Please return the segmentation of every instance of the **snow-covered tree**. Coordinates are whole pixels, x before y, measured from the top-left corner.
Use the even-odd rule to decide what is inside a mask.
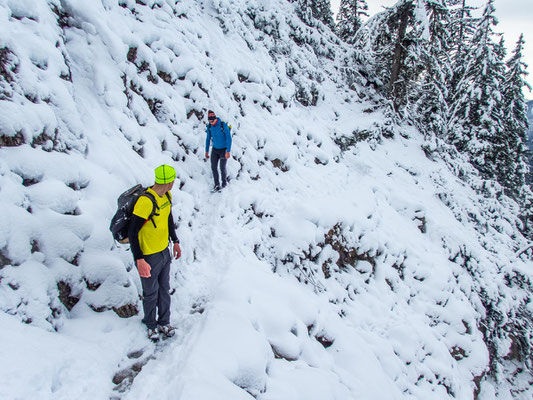
[[[465,60],[465,56],[471,45],[473,35],[479,22],[479,18],[473,16],[473,12],[478,9],[467,4],[466,0],[447,0],[448,6],[450,10],[450,19],[449,30],[452,42],[452,51],[453,69],[454,73],[449,86],[451,92],[455,91],[459,81],[464,74],[466,65]]]
[[[447,116],[447,107],[446,103],[447,91],[446,85],[451,75],[450,60],[448,54],[451,48],[451,37],[447,30],[449,23],[449,12],[444,0],[404,0],[374,17],[355,35],[355,46],[360,49],[366,64],[376,73],[382,91],[392,98],[396,110],[412,109],[411,116],[427,129],[432,131],[443,130]]]
[[[375,87],[378,91],[384,93],[390,74],[391,63],[392,59],[391,55],[394,48],[394,40],[396,35],[397,29],[395,22],[394,13],[394,9],[386,9],[370,18],[356,33],[353,42],[361,66],[365,68],[365,75],[369,76]]]
[[[502,88],[504,77],[505,67],[502,56],[502,46],[495,43],[492,38],[496,36],[493,28],[497,23],[495,16],[494,0],[489,0],[483,14],[472,41],[472,50],[466,57],[466,65],[464,74],[458,85],[457,90],[453,95],[453,101],[450,126],[449,140],[457,147],[459,151],[468,153],[473,164],[486,178],[497,179],[498,163],[502,162],[499,152],[508,152],[503,139],[504,131],[503,111],[501,106],[503,99]]]
[[[408,87],[411,82],[420,62],[419,49],[416,45],[419,40],[412,32],[414,4],[412,0],[401,0],[397,4],[374,16],[355,34],[354,45],[360,52],[363,65],[374,75],[377,89],[392,99],[397,110],[404,104],[409,91]]]
[[[417,84],[413,107],[415,119],[419,122],[423,131],[435,133],[441,136],[446,130],[446,121],[449,111],[447,102],[448,92],[447,85],[453,75],[449,53],[452,46],[450,33],[448,29],[450,25],[450,13],[445,0],[428,0],[424,2],[419,1],[418,6],[424,8],[415,14],[424,18],[418,22],[420,34],[428,37],[421,47],[422,57],[424,68]]]
[[[330,0],[293,0],[294,3],[297,3],[297,10],[298,14],[303,21],[309,25],[313,25],[313,18],[320,21],[332,29],[334,29],[335,24],[334,23]]]
[[[454,55],[456,60],[460,59],[468,50],[468,46],[476,29],[476,25],[478,22],[478,18],[473,16],[473,14],[477,8],[468,5],[466,0],[445,0],[450,11],[450,22],[449,29],[454,45]]]
[[[520,214],[519,216],[522,221],[523,225],[522,230],[524,234],[529,240],[533,240],[533,193],[529,185],[523,185],[520,191],[519,197],[518,201],[520,205]]]
[[[398,26],[397,34],[395,42],[389,81],[388,86],[388,90],[394,101],[395,109],[398,110],[407,94],[407,89],[413,78],[413,71],[416,67],[415,66],[420,58],[417,50],[420,50],[414,46],[415,41],[413,37],[409,37],[409,33],[408,29],[413,17],[413,1],[408,0],[399,3],[399,7],[397,8],[396,19]]]
[[[337,25],[337,30],[340,37],[348,43],[353,43],[355,35],[363,23],[362,16],[368,17],[368,6],[366,0],[341,0],[339,11],[337,17],[338,24]]]
[[[528,172],[527,155],[527,133],[528,129],[527,106],[523,90],[524,87],[531,89],[525,78],[528,74],[526,70],[527,66],[522,59],[522,55],[525,42],[522,34],[518,41],[511,57],[508,61],[503,92],[504,96],[503,109],[504,107],[506,141],[509,149],[508,161],[508,174],[502,177],[502,184],[510,190],[514,197],[516,197],[524,184]]]

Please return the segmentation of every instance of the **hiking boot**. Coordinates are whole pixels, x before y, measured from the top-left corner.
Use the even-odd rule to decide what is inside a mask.
[[[211,193],[215,193],[220,191],[221,189],[219,185],[215,185],[211,191]]]
[[[147,333],[147,337],[153,342],[158,342],[160,338],[159,337],[159,333],[157,329],[152,329],[148,328]]]
[[[157,327],[159,331],[164,337],[169,338],[174,336],[175,332],[175,327],[174,327],[169,324],[165,325],[161,325]]]

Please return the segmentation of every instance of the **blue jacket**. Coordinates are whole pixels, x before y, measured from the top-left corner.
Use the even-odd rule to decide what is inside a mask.
[[[216,124],[214,126],[208,123],[206,130],[206,138],[205,151],[208,153],[211,142],[211,138],[213,143],[213,148],[217,149],[221,149],[225,148],[227,152],[231,152],[231,147],[232,141],[231,134],[229,128],[227,124],[218,119]]]

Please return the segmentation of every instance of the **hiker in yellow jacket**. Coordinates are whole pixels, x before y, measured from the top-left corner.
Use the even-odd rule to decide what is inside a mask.
[[[171,256],[169,250],[169,239],[173,244],[173,256],[177,259],[182,255],[171,210],[172,200],[170,192],[173,186],[176,175],[174,168],[168,165],[161,165],[155,169],[155,182],[153,186],[147,189],[145,193],[139,197],[134,207],[129,229],[129,237],[131,248],[141,280],[143,292],[143,306],[144,314],[143,323],[148,327],[147,337],[153,341],[159,340],[159,333],[166,337],[174,336],[174,327],[170,325],[170,272]]]

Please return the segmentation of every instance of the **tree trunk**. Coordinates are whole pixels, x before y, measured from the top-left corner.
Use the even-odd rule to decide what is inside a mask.
[[[465,25],[464,18],[465,14],[466,0],[463,0],[461,11],[460,26],[459,38],[457,54],[457,59],[461,59],[462,46],[463,42],[464,30],[464,23]]]
[[[397,112],[399,106],[398,102],[399,84],[397,83],[403,63],[405,55],[404,45],[404,41],[408,23],[411,12],[412,6],[413,5],[411,1],[405,3],[399,11],[400,24],[398,34],[397,42],[395,47],[390,79],[389,84],[389,91],[394,101],[394,106]]]

